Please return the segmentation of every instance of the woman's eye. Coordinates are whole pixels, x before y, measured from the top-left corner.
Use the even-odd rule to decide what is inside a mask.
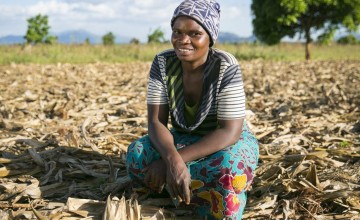
[[[190,36],[195,37],[202,35],[200,34],[202,33],[194,32],[190,34]]]

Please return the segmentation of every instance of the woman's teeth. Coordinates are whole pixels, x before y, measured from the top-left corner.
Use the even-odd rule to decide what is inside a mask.
[[[177,49],[181,52],[185,52],[192,51],[192,49]]]

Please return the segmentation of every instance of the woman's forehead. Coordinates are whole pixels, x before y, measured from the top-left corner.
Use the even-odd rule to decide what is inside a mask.
[[[175,27],[176,29],[180,28],[185,29],[194,29],[204,31],[204,28],[195,20],[187,16],[179,16],[174,22],[173,26],[173,30]]]

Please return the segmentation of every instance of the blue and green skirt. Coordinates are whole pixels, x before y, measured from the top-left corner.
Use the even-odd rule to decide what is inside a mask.
[[[244,121],[243,130],[240,138],[236,143],[206,157],[186,164],[191,175],[191,192],[192,190],[191,204],[196,210],[199,216],[209,219],[241,219],[246,204],[247,196],[246,191],[252,183],[254,172],[258,162],[259,154],[259,150],[258,143],[255,137],[249,130]],[[154,149],[147,134],[131,144],[128,149],[127,156],[127,169],[130,177],[135,181],[141,184],[146,175],[140,171],[149,165],[154,161],[160,159],[160,155],[155,148]],[[171,130],[176,148],[180,149],[196,142],[201,139],[201,136],[181,133]]]

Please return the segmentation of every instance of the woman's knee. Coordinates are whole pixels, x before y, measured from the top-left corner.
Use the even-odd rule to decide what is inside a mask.
[[[145,164],[144,162],[149,160],[145,157],[148,155],[148,151],[150,141],[149,141],[147,136],[145,136],[131,143],[128,148],[126,158],[126,165],[129,173],[131,173],[137,170],[143,169]]]
[[[127,151],[127,155],[130,155],[134,157],[140,157],[144,150],[150,142],[148,136],[145,136],[135,141],[130,144]]]
[[[126,158],[126,164],[128,172],[131,176],[133,174],[137,175],[141,174],[141,170],[142,170],[152,162],[155,160],[159,159],[160,157],[157,151],[152,147],[151,142],[148,136],[148,135],[145,136],[135,141],[129,145]]]

